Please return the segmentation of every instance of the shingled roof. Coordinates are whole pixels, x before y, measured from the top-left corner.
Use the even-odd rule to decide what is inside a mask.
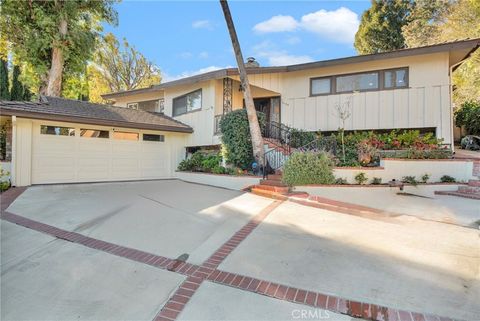
[[[15,115],[21,117],[37,119],[60,121],[129,128],[155,130],[192,133],[193,129],[189,126],[163,114],[159,113],[145,111],[92,103],[55,97],[42,96],[39,102],[7,101],[0,101],[0,115]]]

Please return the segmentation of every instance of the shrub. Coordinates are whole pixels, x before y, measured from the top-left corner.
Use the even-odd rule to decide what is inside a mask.
[[[344,185],[348,184],[348,181],[344,178],[336,178],[335,180],[335,184],[340,185]]]
[[[211,172],[215,174],[225,174],[227,173],[227,169],[225,167],[218,165],[217,165],[211,169]]]
[[[319,153],[315,152],[294,152],[289,158],[284,165],[283,170],[283,182],[289,186],[311,184],[332,184],[335,182],[335,178],[333,174],[333,169],[334,163],[329,154],[322,152]]]
[[[225,147],[226,152],[225,154],[227,162],[243,169],[249,169],[254,160],[247,113],[245,109],[239,109],[231,112],[225,115],[220,122],[220,127],[222,134],[222,141]],[[265,126],[265,114],[257,112],[259,123],[262,130]]]
[[[382,182],[382,178],[374,177],[371,182],[372,185],[380,185]]]
[[[405,176],[402,178],[402,182],[405,183],[410,184],[414,186],[418,185],[418,181],[417,181],[415,176]]]
[[[202,166],[203,162],[205,159],[205,157],[203,153],[199,151],[197,151],[188,159],[182,160],[179,165],[178,168],[179,171],[202,171]]]
[[[460,109],[455,111],[455,122],[456,126],[465,128],[468,134],[475,135],[480,135],[480,102],[469,101],[462,104]]]
[[[220,166],[220,162],[222,161],[222,157],[218,154],[212,154],[214,155],[209,155],[204,158],[201,164],[202,168],[202,171],[208,172],[212,172],[214,168]]]
[[[356,174],[354,178],[357,183],[357,184],[361,185],[367,182],[368,180],[368,179],[365,173],[363,172]]]
[[[430,174],[426,173],[423,175],[422,174],[421,181],[423,183],[427,183],[430,178]]]
[[[304,146],[313,141],[317,138],[315,133],[297,129],[291,129],[290,134],[290,143],[291,147],[296,148],[298,148]]]
[[[440,178],[441,182],[456,182],[456,179],[455,178],[448,175],[444,175]]]

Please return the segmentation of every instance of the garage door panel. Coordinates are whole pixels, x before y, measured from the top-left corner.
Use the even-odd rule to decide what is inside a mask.
[[[144,179],[167,178],[172,176],[170,168],[170,146],[165,142],[126,141],[112,138],[90,138],[75,136],[56,136],[40,134],[40,130],[34,130],[33,137],[32,164],[32,184],[53,183],[61,183],[129,180]],[[75,127],[83,128],[81,124]]]

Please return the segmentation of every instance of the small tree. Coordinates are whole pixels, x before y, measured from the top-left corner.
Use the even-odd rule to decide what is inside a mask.
[[[15,101],[19,101],[23,100],[23,96],[24,92],[23,93],[24,88],[22,83],[21,83],[19,79],[21,71],[20,72],[20,68],[18,65],[14,65],[12,76],[12,85],[10,93],[10,100]]]
[[[351,97],[344,102],[342,103],[337,102],[335,105],[336,115],[340,120],[341,124],[341,128],[338,128],[341,136],[342,152],[343,162],[347,161],[346,160],[345,145],[344,135],[346,120],[350,117],[352,113],[351,108]]]
[[[9,100],[10,98],[9,88],[8,69],[8,65],[7,60],[2,58],[1,60],[0,58],[0,100]]]

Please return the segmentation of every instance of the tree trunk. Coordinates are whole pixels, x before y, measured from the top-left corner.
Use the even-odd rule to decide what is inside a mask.
[[[61,95],[62,81],[63,72],[64,66],[64,58],[63,49],[58,44],[53,46],[52,55],[51,67],[48,76],[48,80],[47,87],[45,93],[46,95],[59,97]],[[59,31],[61,42],[64,39],[67,33],[67,22],[65,19],[61,19],[59,26]]]
[[[252,143],[253,153],[255,160],[263,168],[264,148],[263,140],[254,104],[250,89],[248,78],[239,42],[229,8],[227,0],[220,0],[232,44],[235,54],[238,67],[241,84],[243,90],[246,108],[247,112]]]

